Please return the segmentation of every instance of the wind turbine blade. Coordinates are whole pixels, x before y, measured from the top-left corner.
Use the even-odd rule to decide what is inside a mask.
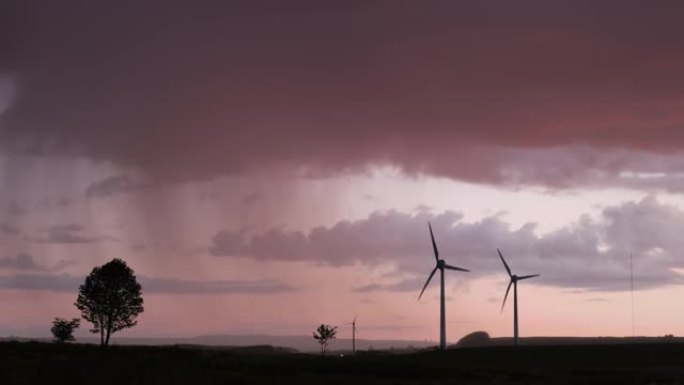
[[[422,296],[430,281],[434,275],[438,268],[436,266],[432,271],[427,280],[418,298],[419,301]]]
[[[454,270],[458,271],[469,272],[469,270],[462,268],[453,266],[446,264],[443,266],[447,269]]]
[[[507,298],[508,295],[512,284],[513,284],[513,281],[511,280],[507,288],[506,292],[501,308],[501,312],[503,311]]]
[[[520,280],[536,277],[540,276],[540,274],[534,274],[532,275],[520,276],[519,275],[518,280]]]
[[[430,221],[429,224],[429,229],[435,257],[437,262],[439,259],[439,254],[437,246],[434,237],[433,232]]]
[[[512,277],[512,274],[510,269],[501,253],[499,249],[497,247],[497,251],[504,265],[506,270],[508,273],[508,275]]]
[[[357,316],[356,315],[353,321],[354,325],[356,322]]]

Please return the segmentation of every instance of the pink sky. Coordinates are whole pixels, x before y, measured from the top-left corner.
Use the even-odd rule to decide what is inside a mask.
[[[363,338],[437,339],[438,333],[438,284],[433,282],[420,303],[415,300],[433,264],[426,222],[432,221],[439,247],[447,262],[473,270],[470,274],[447,274],[447,331],[451,341],[478,329],[503,337],[512,334],[512,308],[499,312],[507,280],[495,250],[500,247],[516,272],[543,276],[520,284],[521,335],[631,335],[629,283],[629,253],[634,253],[636,332],[647,335],[682,334],[680,306],[684,216],[684,130],[680,3],[655,8],[636,1],[621,2],[620,7],[586,2],[483,2],[467,6],[439,1],[417,4],[411,1],[216,3],[191,8],[172,1],[96,6],[68,2],[57,6],[14,3],[0,17],[0,196],[0,335],[47,335],[51,318],[78,316],[74,303],[78,286],[94,266],[122,257],[136,271],[143,285],[146,305],[138,326],[120,334],[132,336],[188,336],[206,334],[308,334],[321,322],[341,325],[358,314]]]

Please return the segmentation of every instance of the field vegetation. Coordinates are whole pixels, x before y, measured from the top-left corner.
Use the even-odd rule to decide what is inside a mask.
[[[443,352],[430,349],[404,354],[388,351],[358,352],[357,356],[331,354],[324,358],[316,354],[294,353],[290,350],[268,346],[225,348],[190,346],[111,346],[107,349],[87,344],[62,344],[31,342],[1,342],[0,347],[0,383],[5,384],[192,384],[478,384],[482,383],[569,384],[602,384],[609,383],[632,384],[684,384],[684,344],[676,343],[642,344],[626,344],[506,347],[502,346],[452,349]]]

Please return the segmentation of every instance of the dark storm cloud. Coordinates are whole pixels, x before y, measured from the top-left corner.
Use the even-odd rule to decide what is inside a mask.
[[[86,231],[81,225],[75,224],[65,224],[63,225],[55,225],[50,227],[46,230],[44,235],[38,237],[32,238],[33,241],[41,243],[70,244],[84,244],[95,243],[108,240],[113,241],[117,239],[106,236],[93,236],[83,235]]]
[[[527,224],[515,230],[497,215],[472,223],[463,222],[461,214],[451,212],[435,215],[423,212],[413,215],[396,212],[376,213],[363,220],[341,222],[331,227],[318,227],[307,233],[277,229],[249,237],[241,232],[221,231],[214,236],[210,253],[219,256],[249,256],[266,260],[302,260],[339,266],[359,263],[371,266],[396,265],[402,273],[428,274],[434,263],[426,222],[431,220],[442,257],[450,264],[473,270],[468,276],[499,275],[505,279],[505,272],[496,252],[500,247],[514,272],[520,275],[539,273],[543,275],[536,282],[549,285],[587,290],[627,290],[629,286],[629,255],[633,252],[636,288],[641,289],[683,282],[682,277],[672,269],[684,267],[684,259],[680,253],[684,248],[684,240],[678,232],[684,225],[684,212],[673,206],[659,203],[653,198],[604,209],[599,220],[584,217],[562,229],[539,236],[534,233],[534,224]],[[356,289],[360,291],[383,290],[406,290],[408,280],[393,284],[374,283]]]
[[[83,282],[84,278],[72,276],[67,274],[19,274],[15,275],[4,275],[0,276],[0,289],[13,290],[30,290],[28,291],[40,290],[56,292],[67,292],[76,293],[79,287]]]
[[[0,233],[7,235],[15,235],[19,234],[19,231],[17,227],[5,222],[0,222]]]
[[[143,289],[143,293],[156,294],[162,293],[167,294],[274,294],[295,291],[295,287],[278,281],[268,280],[257,280],[253,281],[239,280],[211,281],[196,281],[138,276],[137,278]],[[19,274],[0,276],[0,289],[25,290],[46,290],[60,292],[72,292],[76,293],[79,287],[84,281],[85,277],[81,277],[65,274]]]
[[[247,281],[243,280],[211,281],[191,281],[174,279],[154,278],[149,278],[141,277],[140,281],[147,293],[159,293],[182,294],[184,293],[193,294],[272,294],[289,292],[297,290],[295,287],[278,281],[268,280]]]
[[[4,2],[0,14],[0,76],[11,83],[0,96],[12,102],[0,118],[0,147],[1,151],[84,156],[139,168],[163,180],[199,179],[256,169],[295,168],[317,175],[364,168],[370,164],[394,164],[409,172],[423,172],[476,182],[526,184],[537,183],[555,186],[610,183],[644,189],[643,180],[625,181],[621,171],[633,171],[636,157],[651,159],[644,172],[684,171],[679,158],[684,139],[681,91],[684,87],[681,16],[684,6],[681,2],[610,1],[480,1],[476,2],[354,1],[327,2],[307,1],[207,1],[197,4],[169,0],[100,2],[80,1]],[[671,181],[648,180],[658,188]],[[563,172],[556,172],[548,164],[561,166]]]
[[[151,184],[139,181],[136,181],[128,175],[116,175],[92,183],[87,187],[85,193],[86,197],[105,197],[117,194],[134,192],[144,190],[150,188]]]
[[[251,206],[255,204],[264,199],[264,197],[262,193],[253,193],[248,195],[242,199],[242,203],[247,206]]]
[[[32,256],[24,253],[21,253],[17,255],[12,257],[6,257],[0,258],[0,268],[8,268],[22,270],[41,270],[45,269],[37,264]]]
[[[11,201],[7,204],[6,208],[6,212],[8,216],[15,217],[21,217],[25,215],[26,213],[26,209],[17,203],[18,202]]]
[[[38,272],[57,271],[74,263],[73,261],[65,260],[59,260],[55,265],[50,266],[37,262],[32,255],[24,253],[20,253],[15,256],[4,257],[0,258],[0,269],[9,269],[25,271],[34,271]]]

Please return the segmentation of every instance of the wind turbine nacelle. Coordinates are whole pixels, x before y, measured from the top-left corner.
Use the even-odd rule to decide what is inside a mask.
[[[444,268],[446,264],[446,262],[442,259],[441,259],[437,261],[437,268],[441,269],[445,269]]]

